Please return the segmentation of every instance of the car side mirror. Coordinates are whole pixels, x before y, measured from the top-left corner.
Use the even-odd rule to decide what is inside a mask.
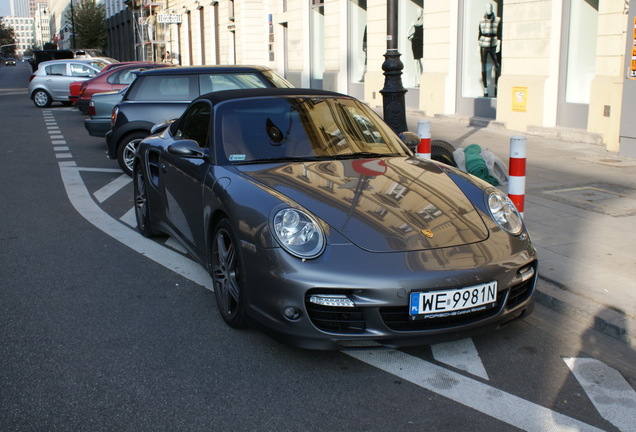
[[[195,140],[187,139],[177,141],[168,147],[168,152],[174,155],[186,157],[190,158],[194,158],[201,159],[205,157],[205,153],[204,151]]]
[[[419,144],[421,140],[419,136],[415,133],[407,131],[406,131],[399,134],[399,137],[410,150],[415,153]]]

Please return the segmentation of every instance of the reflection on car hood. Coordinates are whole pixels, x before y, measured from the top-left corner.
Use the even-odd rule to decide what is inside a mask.
[[[381,159],[305,162],[283,164],[245,165],[238,168],[245,174],[285,195],[316,215],[356,245],[368,251],[379,252],[412,251],[457,246],[482,241],[488,237],[488,231],[481,217],[461,190],[437,165],[412,158],[396,157]]]

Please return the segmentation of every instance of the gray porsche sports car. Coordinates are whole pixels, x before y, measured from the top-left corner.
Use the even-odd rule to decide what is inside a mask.
[[[380,344],[393,347],[439,342],[499,328],[527,316],[533,310],[538,258],[519,213],[506,195],[488,184],[443,163],[418,158],[369,107],[352,97],[325,91],[305,89],[251,89],[210,93],[195,99],[181,117],[139,144],[133,172],[137,225],[143,235],[167,234],[175,238],[210,272],[220,315],[231,327],[255,326],[292,345],[314,349],[327,349]]]

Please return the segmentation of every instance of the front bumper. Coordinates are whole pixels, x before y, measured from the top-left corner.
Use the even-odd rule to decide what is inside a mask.
[[[352,245],[330,247],[319,259],[302,262],[276,248],[243,253],[247,269],[246,286],[251,324],[260,328],[272,336],[294,346],[312,349],[340,349],[352,346],[383,344],[392,347],[431,344],[495,330],[529,315],[533,309],[537,276],[536,255],[532,247],[520,247],[512,255],[500,256],[494,249],[490,259],[463,254],[458,249],[474,253],[474,247],[468,246],[447,251],[440,250],[409,253],[378,254],[365,252]],[[409,315],[409,294],[415,291],[442,290],[473,286],[478,283],[497,280],[497,299],[495,308],[454,317],[446,317],[412,320]],[[355,308],[318,306],[308,301],[311,294],[344,295],[355,303]],[[522,281],[520,270],[529,266],[534,269],[533,277]],[[300,312],[292,319],[286,318],[284,310],[292,308]],[[447,254],[460,252],[457,261]]]

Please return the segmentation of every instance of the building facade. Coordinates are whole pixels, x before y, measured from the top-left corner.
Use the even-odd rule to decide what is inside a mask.
[[[627,70],[631,64],[626,47],[633,36],[634,23],[630,23],[628,0],[458,0],[452,1],[396,0],[398,8],[398,47],[404,67],[402,76],[407,110],[420,111],[427,115],[459,116],[497,123],[509,129],[532,133],[553,134],[573,133],[582,139],[604,145],[611,151],[636,155],[636,145],[626,144],[621,147],[621,117]],[[110,55],[120,59],[160,59],[183,65],[228,63],[265,64],[277,70],[297,86],[329,89],[353,95],[375,107],[382,105],[383,65],[386,48],[387,0],[154,0],[113,1],[107,4],[111,50]]]
[[[34,19],[29,17],[10,16],[2,18],[3,26],[14,29],[15,43],[15,54],[20,57],[33,48],[34,40]]]
[[[34,49],[43,49],[45,44],[51,41],[50,17],[49,12],[48,3],[44,2],[37,2],[37,7],[33,16],[34,20]]]
[[[9,0],[10,12],[10,16],[19,17],[33,17],[29,10],[30,4],[29,5],[30,0]]]

